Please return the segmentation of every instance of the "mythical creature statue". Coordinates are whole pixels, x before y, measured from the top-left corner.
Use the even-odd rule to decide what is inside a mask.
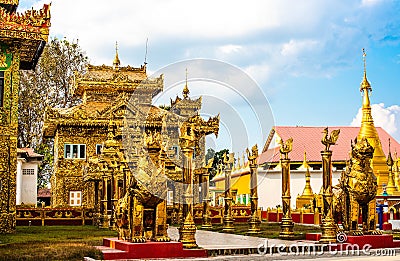
[[[290,138],[285,141],[285,142],[281,139],[280,138],[279,142],[281,146],[280,147],[280,152],[282,156],[284,156],[285,159],[288,159],[288,155],[292,150],[293,138]]]
[[[152,161],[149,156],[141,154],[138,164],[137,171],[128,182],[127,190],[123,198],[119,199],[116,205],[116,222],[119,233],[119,238],[133,242],[144,242],[148,240],[165,242],[170,240],[167,233],[166,216],[166,180],[159,166],[150,165]]]
[[[250,150],[247,148],[246,147],[246,151],[248,158],[249,161],[253,163],[251,164],[256,164],[255,160],[257,159],[258,155],[258,147],[256,143],[252,148],[250,154]]]
[[[332,131],[330,137],[328,134],[328,127],[326,127],[323,132],[325,135],[322,140],[322,142],[325,146],[325,151],[329,151],[329,149],[331,145],[335,145],[338,138],[339,137],[340,129]]]
[[[338,185],[333,188],[334,195],[333,202],[333,214],[336,225],[341,221],[344,231],[352,235],[375,234],[381,234],[376,228],[375,216],[376,206],[377,179],[371,167],[370,162],[373,156],[374,150],[365,137],[360,140],[355,139],[355,144],[351,144],[352,149],[350,163],[344,172],[343,171]],[[362,230],[358,230],[358,222],[360,213],[362,217]]]

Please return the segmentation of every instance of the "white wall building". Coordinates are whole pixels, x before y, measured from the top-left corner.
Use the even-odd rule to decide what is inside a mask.
[[[259,202],[258,200],[259,207],[262,207],[264,211],[268,208],[274,208],[278,205],[282,206],[282,201],[281,197],[282,195],[281,170],[265,170],[259,167],[258,172],[258,194]],[[305,170],[290,170],[290,179],[291,183],[290,187],[291,195],[291,205],[294,210],[296,207],[296,196],[301,195],[305,186]],[[314,170],[310,169],[311,181],[310,181],[313,192],[317,194],[319,193],[322,186],[322,170]],[[332,184],[334,185],[338,184],[338,180],[340,177],[342,170],[333,170],[332,177]]]
[[[37,205],[37,184],[38,168],[41,163],[43,156],[34,152],[32,148],[17,148],[17,169],[16,192],[16,205],[22,205],[20,204],[31,205]]]

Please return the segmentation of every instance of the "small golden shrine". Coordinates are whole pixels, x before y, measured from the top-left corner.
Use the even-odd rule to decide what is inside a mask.
[[[0,116],[0,130],[1,134],[0,139],[0,233],[7,233],[15,231],[16,221],[16,184],[17,150],[18,108],[19,76],[19,70],[29,70],[35,67],[48,39],[50,23],[50,5],[46,5],[40,10],[29,10],[21,14],[15,13],[19,3],[19,0],[0,0]]]
[[[310,167],[307,161],[306,152],[304,153],[304,157],[303,164],[297,169],[300,170],[305,170],[305,181],[306,183],[302,194],[297,196],[296,201],[296,209],[300,209],[304,207],[310,206],[314,203],[313,202],[315,196],[312,190],[310,182],[311,178],[310,171]]]

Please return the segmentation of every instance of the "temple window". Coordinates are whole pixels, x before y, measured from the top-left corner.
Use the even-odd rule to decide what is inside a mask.
[[[22,169],[22,174],[25,175],[35,175],[35,170],[33,169]]]
[[[96,144],[96,154],[101,154],[101,153],[103,146],[102,144]]]
[[[71,206],[81,206],[81,191],[70,191],[70,195],[69,204]]]
[[[84,144],[64,144],[64,157],[67,159],[85,159],[86,157],[86,145]]]
[[[169,149],[174,153],[170,156],[177,158],[178,158],[178,154],[179,150],[178,146],[173,146]]]
[[[167,192],[167,205],[169,205],[169,206],[173,205],[173,199],[174,201],[173,196],[173,191],[169,190]]]
[[[0,71],[0,107],[3,107],[4,86],[4,71]]]

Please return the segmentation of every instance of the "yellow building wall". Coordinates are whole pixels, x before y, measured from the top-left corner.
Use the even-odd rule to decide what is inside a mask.
[[[235,191],[236,192],[236,196],[250,194],[250,177],[249,173],[247,173],[240,176],[234,177],[231,180],[231,191]],[[216,191],[224,191],[225,189],[225,180],[223,179],[215,182],[215,187]]]

